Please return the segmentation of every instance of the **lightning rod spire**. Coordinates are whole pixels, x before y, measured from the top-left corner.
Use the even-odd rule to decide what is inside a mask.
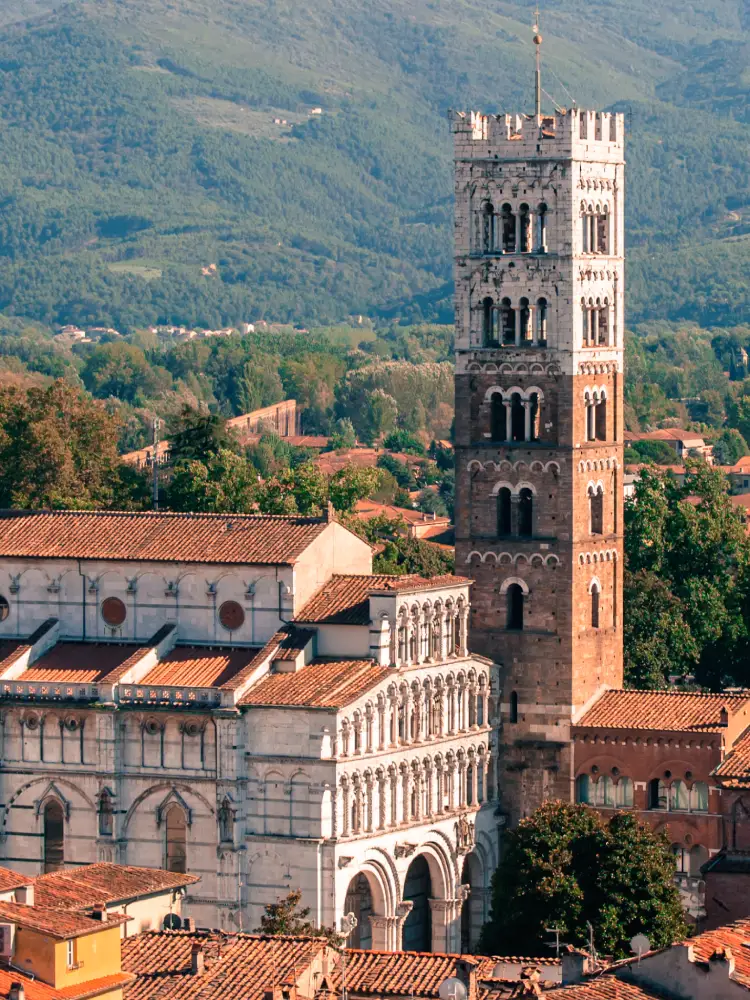
[[[533,26],[534,35],[533,40],[535,47],[536,64],[535,75],[535,114],[537,123],[541,123],[541,101],[542,97],[541,76],[541,50],[542,36],[539,30],[539,8],[537,4],[535,11],[535,18]]]

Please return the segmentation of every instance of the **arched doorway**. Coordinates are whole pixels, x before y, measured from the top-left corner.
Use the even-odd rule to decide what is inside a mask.
[[[369,919],[374,913],[373,897],[368,878],[364,873],[359,873],[351,881],[347,890],[344,905],[344,914],[353,913],[357,920],[357,926],[349,937],[348,942],[349,947],[370,950],[372,946],[372,927]]]
[[[476,948],[484,919],[481,865],[478,857],[474,853],[470,853],[465,858],[462,870],[461,883],[470,886],[470,895],[463,903],[461,911],[461,952],[467,954],[472,953]]]
[[[403,925],[402,950],[428,952],[432,950],[432,925],[430,903],[432,895],[432,882],[428,863],[424,855],[420,855],[409,865],[404,885],[403,900],[412,902],[413,906]]]
[[[43,812],[44,842],[44,872],[54,871],[62,867],[64,863],[64,816],[62,804],[55,799],[51,799],[45,804]]]

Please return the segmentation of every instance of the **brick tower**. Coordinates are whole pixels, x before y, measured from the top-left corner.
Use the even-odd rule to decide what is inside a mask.
[[[623,116],[575,109],[550,116],[452,114],[455,149],[456,484],[456,569],[473,577],[471,647],[502,664],[501,756],[498,772],[499,796],[512,824],[547,798],[572,799],[570,720],[602,687],[622,685],[623,238]]]

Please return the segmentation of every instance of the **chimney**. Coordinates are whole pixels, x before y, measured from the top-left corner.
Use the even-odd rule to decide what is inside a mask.
[[[107,913],[106,909],[102,907],[98,907],[93,910],[90,915],[92,919],[96,920],[100,922],[107,922]]]
[[[727,727],[729,722],[729,711],[727,705],[723,705],[720,710],[720,720],[719,724],[723,727]]]
[[[24,986],[20,981],[15,981],[11,983],[8,995],[8,1000],[25,1000],[25,993]]]
[[[20,887],[15,890],[15,902],[23,904],[33,906],[34,904],[34,883]]]
[[[191,953],[191,973],[194,975],[200,975],[204,973],[205,963],[204,953],[200,943],[196,942],[192,944]]]
[[[467,1000],[477,1000],[478,995],[477,972],[477,963],[471,959],[458,959],[456,962],[455,973],[456,977],[466,986],[467,992]]]
[[[182,924],[183,930],[191,932],[195,931],[195,924],[193,918],[189,917],[185,917]]]
[[[562,954],[562,986],[580,983],[582,979],[586,965],[587,957],[580,951],[569,946]]]

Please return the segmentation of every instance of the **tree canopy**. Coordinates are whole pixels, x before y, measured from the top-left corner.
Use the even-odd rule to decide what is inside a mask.
[[[342,938],[332,927],[319,927],[309,919],[311,907],[301,907],[302,891],[294,890],[273,903],[266,904],[260,925],[254,932],[266,935],[276,936],[321,937],[327,938],[336,947],[342,943]]]
[[[674,859],[665,835],[655,834],[632,813],[616,813],[607,823],[589,806],[550,801],[506,834],[501,862],[493,878],[491,916],[482,933],[480,948],[485,954],[549,954],[551,939],[546,927],[558,927],[562,942],[576,946],[588,945],[590,923],[593,928],[595,946],[599,952],[621,958],[630,954],[630,940],[639,932],[647,935],[653,948],[665,947],[687,933],[674,874]]]

